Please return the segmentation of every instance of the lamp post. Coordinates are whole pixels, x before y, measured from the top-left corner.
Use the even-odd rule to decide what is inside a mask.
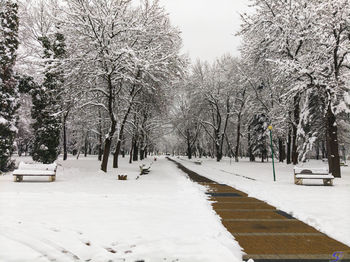
[[[270,132],[270,144],[272,156],[273,173],[273,176],[275,182],[276,180],[275,172],[274,159],[274,153],[273,149],[272,134],[272,126],[270,126],[272,125],[268,126],[268,128]]]

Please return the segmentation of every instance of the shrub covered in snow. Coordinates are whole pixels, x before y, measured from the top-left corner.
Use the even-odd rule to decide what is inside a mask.
[[[13,150],[13,144],[17,129],[16,126],[16,119],[15,114],[18,107],[17,97],[18,98],[17,82],[14,77],[13,67],[14,67],[16,59],[16,51],[18,47],[18,27],[17,4],[10,1],[1,1],[0,4],[0,172],[10,168],[11,164],[10,158]]]

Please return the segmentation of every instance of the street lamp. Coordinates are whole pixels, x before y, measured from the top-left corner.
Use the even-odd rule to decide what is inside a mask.
[[[272,128],[274,128],[270,125],[269,124],[268,128],[270,132],[270,144],[272,156],[273,173],[274,182],[275,181],[276,181],[275,171],[274,160],[273,142],[272,141]]]

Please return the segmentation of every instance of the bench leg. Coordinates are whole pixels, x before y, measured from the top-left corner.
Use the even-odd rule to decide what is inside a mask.
[[[304,181],[300,178],[298,178],[294,177],[294,181],[296,185],[302,185],[302,181]]]
[[[23,180],[23,176],[18,175],[14,177],[14,181],[17,182],[22,182]]]
[[[56,180],[55,174],[54,176],[50,176],[50,181],[53,182]]]
[[[331,179],[323,179],[323,184],[326,186],[332,186],[333,184],[333,180]]]

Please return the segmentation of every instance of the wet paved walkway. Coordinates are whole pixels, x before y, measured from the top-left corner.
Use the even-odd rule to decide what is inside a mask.
[[[215,201],[212,205],[214,209],[222,219],[222,223],[235,238],[243,249],[246,254],[242,259],[247,260],[251,258],[258,262],[272,261],[277,262],[286,261],[290,262],[315,261],[323,262],[335,261],[350,262],[350,248],[342,243],[331,238],[308,225],[296,219],[290,215],[256,198],[248,197],[246,193],[235,189],[227,185],[221,184],[199,175],[173,160],[169,159],[177,164],[177,166],[189,176],[191,180],[207,187],[210,200]],[[338,254],[339,260],[332,256],[336,252],[343,252]]]

